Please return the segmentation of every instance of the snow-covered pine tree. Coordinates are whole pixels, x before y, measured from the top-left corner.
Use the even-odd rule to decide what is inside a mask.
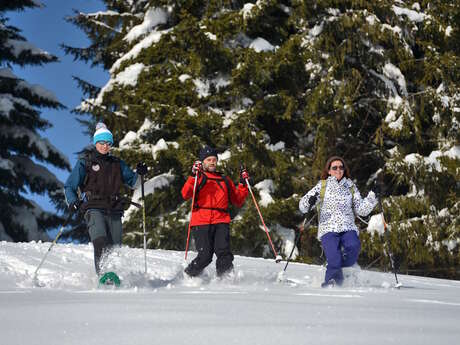
[[[183,249],[189,205],[180,201],[180,189],[202,144],[215,145],[220,151],[220,168],[236,181],[240,164],[244,162],[253,176],[264,216],[274,233],[276,244],[286,253],[294,236],[293,230],[302,217],[296,211],[299,197],[316,183],[326,158],[337,153],[349,162],[355,179],[364,194],[379,177],[385,181],[385,203],[393,247],[405,268],[458,265],[458,72],[458,9],[453,1],[434,2],[368,1],[280,1],[262,0],[250,2],[225,0],[191,1],[156,1],[106,1],[107,11],[91,14],[78,13],[71,20],[86,32],[92,43],[88,48],[66,48],[76,57],[100,64],[110,71],[111,79],[98,93],[84,100],[79,110],[103,119],[115,133],[120,155],[132,164],[143,158],[150,165],[147,206],[150,247]],[[270,256],[270,251],[252,203],[250,199],[233,219],[233,246],[239,254]],[[373,260],[383,253],[381,234],[365,233],[363,237],[363,261]],[[126,223],[126,244],[141,244],[141,217],[132,211]],[[302,254],[306,261],[319,251],[316,244]],[[423,249],[412,251],[414,243],[423,243]]]
[[[459,278],[459,273],[456,268],[460,263],[460,205],[459,201],[460,183],[460,148],[459,144],[460,110],[459,78],[460,74],[459,37],[458,21],[460,13],[460,7],[456,1],[412,2],[403,3],[396,1],[390,7],[393,17],[390,23],[394,40],[398,39],[400,48],[388,57],[380,71],[373,72],[387,87],[387,99],[384,122],[376,133],[375,140],[385,158],[384,174],[391,197],[387,198],[385,203],[392,229],[391,243],[399,257],[400,265],[409,272]],[[383,22],[376,21],[372,24],[375,30],[382,30]],[[372,248],[379,248],[375,244],[380,239],[373,239]]]
[[[311,66],[316,66],[319,82],[312,87],[311,112],[324,113],[331,109],[337,113],[331,120],[331,114],[313,117],[316,121],[315,146],[312,152],[332,154],[331,150],[322,150],[322,142],[336,140],[336,144],[330,147],[351,162],[352,170],[361,186],[371,186],[377,175],[385,181],[386,192],[385,209],[391,230],[391,245],[402,266],[407,269],[418,269],[418,273],[459,276],[455,269],[459,262],[459,188],[458,103],[459,99],[458,86],[459,56],[454,47],[458,39],[455,21],[460,9],[455,2],[433,2],[421,4],[414,1],[404,3],[397,1],[384,3],[360,2],[333,2],[338,6],[331,9],[331,2],[325,1],[304,9],[311,12],[310,18],[319,18],[309,33],[307,40],[308,49],[312,51]],[[361,259],[368,262],[382,255],[382,237],[362,234],[364,254]],[[311,166],[321,165],[325,158],[313,159]],[[322,109],[328,102],[337,104]]]
[[[0,202],[2,209],[0,216],[0,240],[16,241],[43,240],[49,239],[45,231],[58,226],[62,221],[62,217],[44,210],[27,195],[28,193],[47,194],[57,209],[64,209],[63,185],[40,161],[64,169],[70,169],[69,163],[64,155],[39,133],[50,127],[50,123],[41,117],[40,108],[62,108],[63,106],[52,93],[37,85],[33,85],[17,77],[13,72],[13,66],[40,65],[57,61],[56,57],[36,47],[25,39],[18,28],[8,24],[8,11],[16,11],[39,6],[38,1],[17,1],[13,2],[1,2],[0,7],[0,138]]]

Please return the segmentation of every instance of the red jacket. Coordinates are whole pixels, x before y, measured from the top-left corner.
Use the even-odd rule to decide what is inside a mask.
[[[197,183],[197,191],[205,173],[207,178],[206,182],[200,190],[196,199],[192,213],[191,226],[195,226],[209,224],[230,223],[231,219],[229,213],[224,211],[229,207],[228,197],[230,193],[230,199],[232,204],[238,207],[242,206],[248,194],[248,187],[240,183],[237,189],[230,178],[226,177],[231,191],[228,194],[227,185],[220,175],[206,172],[199,175]],[[190,176],[187,180],[182,189],[182,197],[186,200],[192,198],[195,178]]]

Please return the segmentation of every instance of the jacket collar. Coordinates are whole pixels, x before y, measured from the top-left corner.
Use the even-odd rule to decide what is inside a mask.
[[[329,176],[327,179],[328,183],[336,183],[339,185],[344,187],[349,188],[352,186],[352,181],[348,178],[344,177],[339,181],[333,176]]]
[[[80,150],[78,157],[81,159],[89,156],[97,160],[104,160],[108,159],[113,156],[109,153],[105,154],[105,155],[98,152],[95,146],[95,145],[92,144],[87,146],[81,151]]]

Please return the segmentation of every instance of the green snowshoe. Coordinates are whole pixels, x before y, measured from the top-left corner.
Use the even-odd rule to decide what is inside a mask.
[[[121,283],[120,279],[116,273],[112,272],[107,272],[100,276],[99,281],[99,285],[113,285],[117,287],[119,287]]]

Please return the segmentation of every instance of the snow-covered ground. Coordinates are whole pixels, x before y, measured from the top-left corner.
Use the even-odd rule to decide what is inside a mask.
[[[121,248],[111,255],[108,268],[116,270],[123,280],[122,288],[97,288],[97,281],[93,268],[92,245],[58,244],[53,248],[38,275],[39,287],[33,284],[32,274],[49,247],[49,243],[18,243],[0,242],[0,343],[6,345],[57,344],[131,344],[216,344],[220,345],[237,344],[265,345],[304,344],[457,344],[460,338],[460,282],[411,276],[399,276],[404,288],[393,289],[394,275],[359,270],[356,285],[351,279],[344,287],[321,289],[320,284],[324,275],[324,267],[292,263],[288,266],[283,283],[278,280],[285,264],[268,260],[235,256],[235,277],[220,280],[215,277],[214,262],[205,272],[202,278],[184,279],[180,273],[185,265],[183,252],[148,250],[148,273],[144,275],[144,257],[142,249]]]

